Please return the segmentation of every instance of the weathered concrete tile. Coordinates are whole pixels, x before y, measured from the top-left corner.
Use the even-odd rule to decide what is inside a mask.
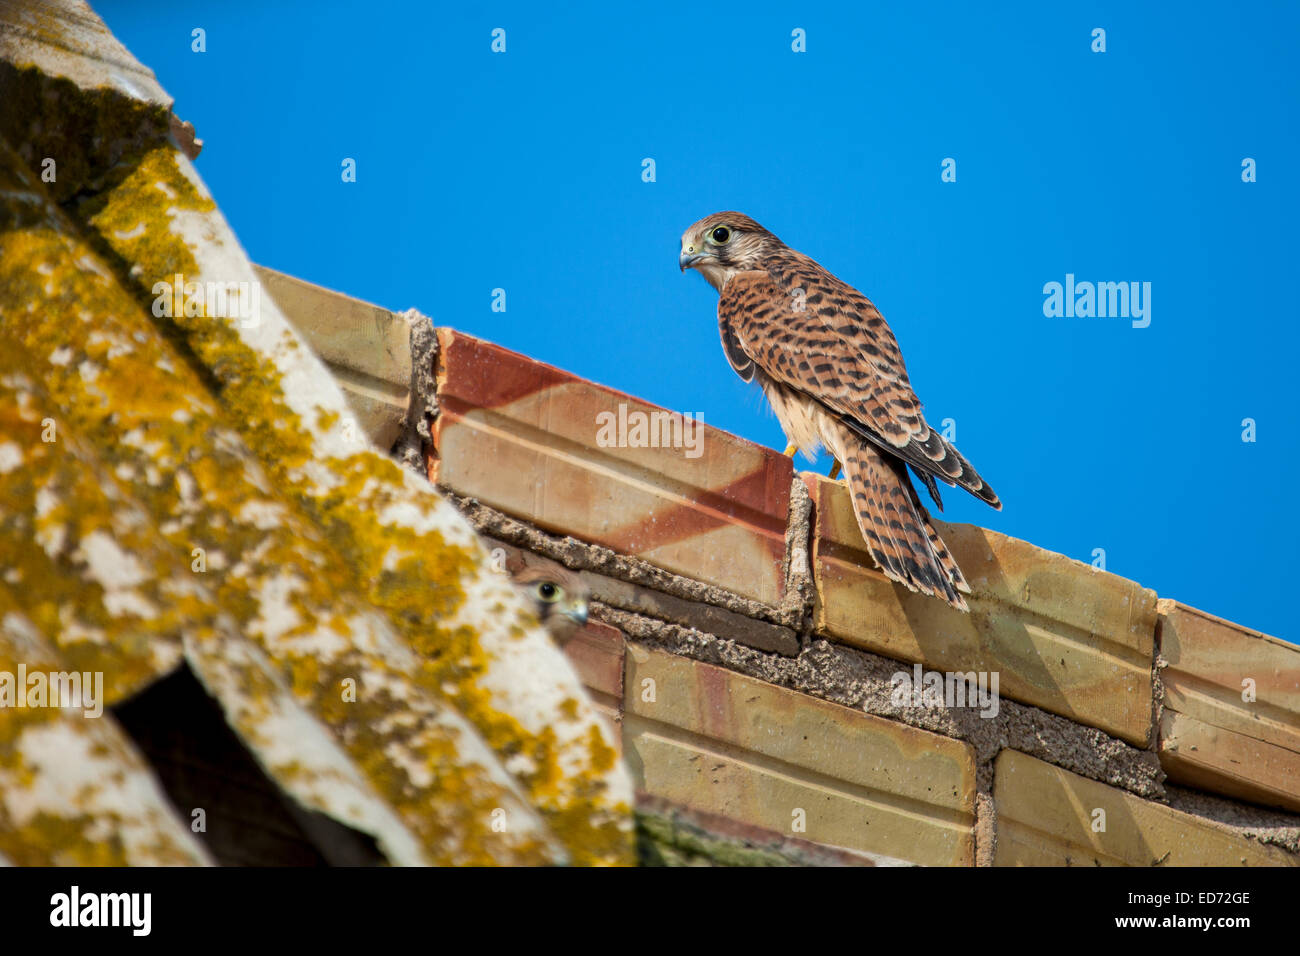
[[[866,552],[844,484],[804,473],[816,509],[813,560],[817,592],[816,631],[820,635],[898,659],[919,662],[934,670],[999,672],[1000,695],[1037,706],[1145,747],[1152,732],[1153,691],[1151,673],[1156,615],[1154,593],[1137,584],[997,532],[968,525],[934,522],[972,587],[967,615],[934,598],[911,592],[883,577]]]
[[[387,451],[399,435],[409,405],[411,376],[410,333],[406,320],[387,310],[261,266],[253,266],[265,294],[271,296],[287,318],[322,359],[345,394],[362,428],[377,447]]]
[[[1161,600],[1161,657],[1168,665],[1160,672],[1165,691],[1160,744],[1161,764],[1173,781],[1269,805],[1300,810],[1300,648],[1171,600]]]
[[[974,860],[975,766],[973,750],[968,745],[668,653],[629,644],[625,688],[624,748],[638,789],[670,801],[805,839],[930,865],[972,865]]]
[[[42,7],[41,3],[6,3],[0,5],[0,49],[6,62],[18,67],[35,67],[47,75],[71,82],[86,92],[108,87],[123,96],[170,108],[173,100],[159,87],[155,74],[136,59],[113,34],[106,24],[87,7],[67,3]]]
[[[1278,847],[1260,844],[1228,828],[1088,779],[1012,750],[1004,750],[995,761],[994,799],[997,815],[997,843],[994,865],[1265,866],[1300,865],[1300,858]]]
[[[0,6],[0,134],[30,168],[42,170],[47,157],[57,162],[43,186],[59,202],[102,188],[104,179],[134,152],[166,135],[170,126],[177,132],[177,143],[184,143],[185,131],[170,111],[173,100],[159,85],[153,72],[136,60],[86,4],[73,2],[17,2],[6,0]]]
[[[464,334],[439,329],[438,398],[441,412],[433,427],[434,445],[429,464],[430,478],[442,486],[548,530],[560,532],[642,558],[662,568],[771,605],[779,604],[785,587],[781,568],[792,468],[785,456]],[[639,447],[653,440],[659,447]]]

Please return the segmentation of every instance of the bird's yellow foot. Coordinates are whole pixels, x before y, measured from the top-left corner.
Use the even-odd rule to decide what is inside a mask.
[[[798,450],[798,446],[791,444],[785,449],[784,454],[785,456],[793,458]]]
[[[838,459],[835,459],[833,465],[828,474],[828,477],[832,480],[838,479],[841,469],[841,464]]]

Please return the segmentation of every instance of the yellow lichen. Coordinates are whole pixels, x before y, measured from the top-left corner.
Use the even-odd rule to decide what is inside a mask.
[[[60,787],[58,761],[76,759],[69,755],[44,751],[37,763],[30,759],[34,740],[46,732],[60,731],[62,741],[78,737],[94,760],[110,770],[88,787],[79,788],[69,799],[53,800],[44,806],[21,800],[0,800],[0,856],[19,866],[77,865],[81,866],[168,865],[204,863],[197,847],[158,797],[154,802],[136,797],[127,804],[115,791],[129,775],[147,776],[148,772],[111,720],[82,719],[58,707],[14,707],[5,709],[0,720],[0,791],[57,792]],[[0,632],[0,671],[13,676],[21,664],[30,670],[66,670],[69,666],[50,651],[45,635],[31,634],[21,641],[12,636],[13,617],[23,614],[10,589],[0,584],[0,617],[9,622]],[[129,847],[124,836],[127,827],[133,832],[133,843]],[[24,626],[30,633],[40,630],[28,619]]]
[[[57,634],[64,661],[73,671],[104,670],[106,703],[112,704],[132,694],[177,663],[180,657],[179,630],[195,611],[193,597],[178,569],[184,565],[169,547],[158,554],[156,536],[118,494],[113,480],[65,430],[58,442],[42,442],[42,413],[54,405],[21,371],[34,365],[18,346],[0,350],[0,434],[23,450],[23,467],[0,472],[0,562],[10,588],[21,589],[27,617],[46,634]],[[93,534],[111,541],[124,554],[147,557],[148,566],[162,570],[137,584],[131,601],[110,613],[102,583],[89,574],[81,548]]]

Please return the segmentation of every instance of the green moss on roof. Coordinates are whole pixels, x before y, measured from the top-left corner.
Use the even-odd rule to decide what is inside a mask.
[[[715,835],[660,814],[638,811],[636,817],[639,862],[644,866],[665,867],[700,866],[733,867],[790,867],[798,864],[776,852]]]

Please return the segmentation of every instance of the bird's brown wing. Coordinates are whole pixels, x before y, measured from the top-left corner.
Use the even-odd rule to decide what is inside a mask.
[[[731,278],[722,291],[718,309],[721,335],[731,363],[739,372],[747,356],[772,378],[822,403],[850,430],[912,466],[934,490],[926,475],[965,489],[999,510],[1001,501],[958,450],[926,423],[894,336],[871,301],[803,255],[789,251],[768,271],[741,272]]]

